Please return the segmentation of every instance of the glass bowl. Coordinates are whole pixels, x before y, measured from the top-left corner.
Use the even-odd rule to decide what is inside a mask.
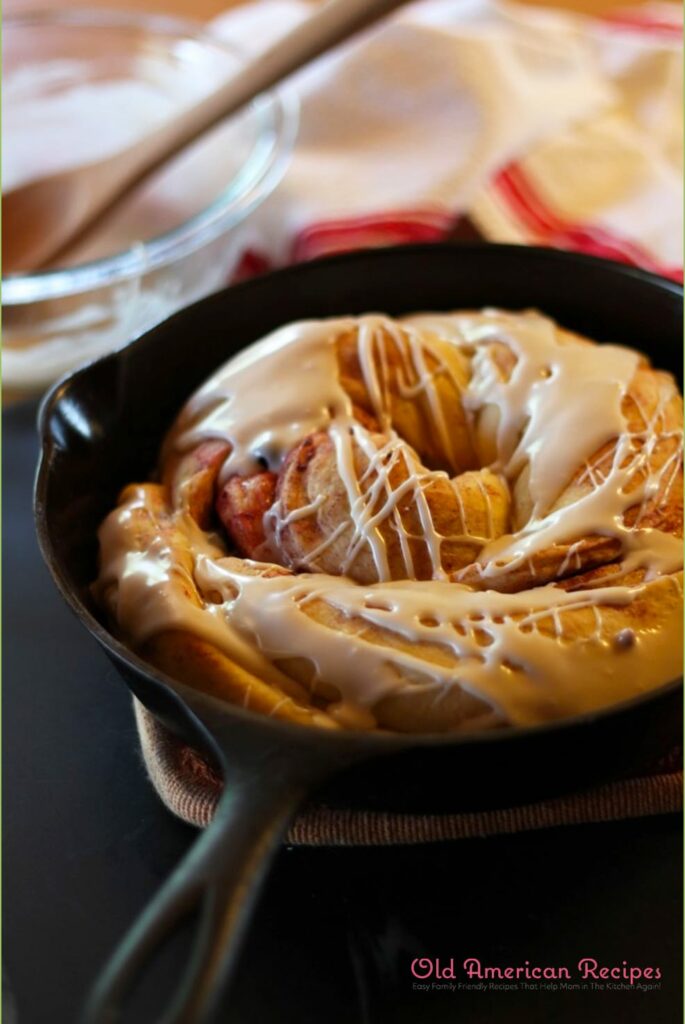
[[[276,187],[285,171],[297,129],[296,101],[276,91],[258,98],[241,114],[192,147],[116,208],[91,237],[84,236],[58,267],[3,278],[3,378],[9,392],[36,392],[74,367],[130,341],[183,306],[230,282],[255,232],[251,216]],[[40,172],[53,171],[121,149],[237,72],[246,59],[239,52],[185,20],[111,11],[52,12],[11,15],[3,20],[3,184],[6,189]]]

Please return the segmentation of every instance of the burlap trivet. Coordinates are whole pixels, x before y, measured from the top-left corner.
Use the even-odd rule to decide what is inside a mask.
[[[682,755],[675,752],[661,764],[658,773],[609,783],[568,796],[515,807],[480,812],[417,815],[331,809],[324,806],[307,809],[298,815],[288,832],[287,841],[292,844],[319,845],[385,845],[429,842],[485,836],[592,822],[603,822],[679,811],[682,807]],[[222,781],[199,754],[170,733],[138,701],[134,700],[135,716],[144,759],[150,779],[158,794],[169,810],[189,824],[204,828],[210,822],[223,787]]]

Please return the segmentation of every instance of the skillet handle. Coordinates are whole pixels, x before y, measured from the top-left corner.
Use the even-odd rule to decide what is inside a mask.
[[[268,773],[262,768],[234,779],[228,784],[211,823],[124,938],[97,981],[88,1000],[82,1019],[83,1024],[113,1024],[125,1019],[126,1001],[147,964],[193,909],[200,908],[199,923],[188,967],[167,1007],[162,1007],[155,1020],[167,1024],[204,1024],[214,1018],[238,954],[249,919],[268,868],[291,817],[307,791],[307,781],[289,779],[282,765],[272,765]]]

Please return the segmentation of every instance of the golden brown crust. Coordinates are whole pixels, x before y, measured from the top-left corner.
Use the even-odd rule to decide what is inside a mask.
[[[176,509],[187,511],[202,529],[210,529],[215,499],[216,480],[220,469],[229,452],[229,446],[222,441],[204,441],[189,452],[180,454],[172,451],[162,464],[162,481],[168,492],[171,506]]]
[[[336,454],[330,436],[324,432],[309,436],[291,451],[279,476],[275,512],[284,525],[279,533],[279,548],[285,564],[296,569],[346,575],[362,583],[377,582],[378,574],[369,546],[361,545],[353,559],[348,558],[356,540],[348,495],[337,468]],[[486,541],[502,535],[508,525],[509,491],[503,480],[488,470],[468,471],[451,481],[445,476],[427,477],[421,489],[435,532],[441,536],[440,555],[442,571],[451,573],[471,563]],[[416,467],[408,465],[414,453],[401,449],[387,473],[386,484],[368,508],[369,515],[378,517],[377,528],[384,542],[391,579],[408,578],[407,559],[402,549],[400,530],[404,531],[414,577],[420,580],[431,579],[435,572],[414,488],[399,497]],[[366,489],[371,491],[377,480],[377,474],[369,469],[369,460],[359,447],[354,445],[355,477],[364,480]],[[292,515],[318,501],[319,505],[313,514],[296,518]],[[382,435],[370,438],[380,452],[385,442]],[[394,514],[382,516],[383,509],[392,500]]]
[[[434,411],[424,391],[415,392],[420,377],[401,346],[408,335],[399,325],[396,332],[400,342],[386,332],[382,333],[374,362],[383,366],[389,412],[389,422],[397,433],[416,451],[420,459],[431,469],[446,469],[455,474],[478,466],[459,387],[468,382],[469,372],[468,359],[436,337],[429,338],[432,351],[423,352],[427,373],[435,373],[437,400],[446,419],[450,442],[449,451],[434,429]],[[340,382],[356,407],[373,419],[373,404],[367,391],[359,357],[358,332],[350,329],[336,339]],[[449,367],[450,373],[440,373],[440,364],[433,352],[439,353]]]
[[[288,692],[272,684],[265,683],[230,659],[213,644],[191,632],[172,629],[153,636],[141,647],[140,655],[166,674],[220,700],[284,721],[327,728],[337,728],[335,721],[321,710],[311,705],[306,691],[293,680],[286,680]]]

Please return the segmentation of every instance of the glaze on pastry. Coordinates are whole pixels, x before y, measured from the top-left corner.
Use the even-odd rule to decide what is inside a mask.
[[[562,329],[540,313],[489,310],[391,319],[381,315],[291,324],[230,359],[188,402],[164,442],[158,482],[130,485],[100,529],[101,569],[94,591],[117,633],[136,651],[170,675],[242,706],[284,719],[330,727],[432,732],[536,724],[611,705],[666,683],[680,672],[682,636],[682,402],[673,379],[630,348],[593,343]]]

